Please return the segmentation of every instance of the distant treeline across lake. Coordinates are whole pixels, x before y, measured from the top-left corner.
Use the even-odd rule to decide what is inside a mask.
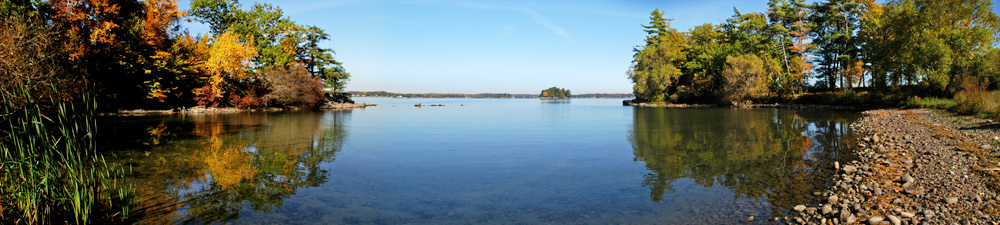
[[[348,91],[352,96],[369,97],[392,97],[415,98],[538,98],[539,94],[521,94],[499,93],[486,93],[470,94],[448,93],[395,93],[383,91],[374,91],[370,92],[356,91]],[[630,93],[592,93],[590,94],[584,94],[572,95],[573,98],[634,98],[634,94]]]

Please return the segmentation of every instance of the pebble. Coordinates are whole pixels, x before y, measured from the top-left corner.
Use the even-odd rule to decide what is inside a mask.
[[[908,174],[906,174],[901,177],[901,178],[904,183],[909,183],[914,181],[915,179],[911,176]]]
[[[947,204],[953,204],[958,202],[958,198],[956,197],[947,197],[944,199]]]
[[[889,215],[885,217],[894,225],[901,225],[901,219],[897,217],[892,215]]]
[[[869,224],[877,224],[881,223],[884,219],[883,217],[879,216],[874,216],[868,219]]]
[[[796,211],[797,211],[801,212],[805,210],[806,208],[806,206],[804,205],[797,205],[792,208]]]
[[[822,214],[826,215],[827,214],[831,214],[833,211],[833,209],[831,205],[830,204],[826,204],[822,206]]]
[[[857,170],[856,166],[850,165],[845,165],[847,166],[843,166],[843,171],[848,174],[850,174],[856,172]]]
[[[924,210],[923,213],[925,217],[934,217],[935,215],[934,211],[927,209],[929,210]]]
[[[837,204],[839,199],[837,195],[833,195],[828,198],[828,203],[831,204]]]
[[[900,215],[901,216],[905,218],[912,218],[916,215],[914,213],[906,212],[901,212]]]

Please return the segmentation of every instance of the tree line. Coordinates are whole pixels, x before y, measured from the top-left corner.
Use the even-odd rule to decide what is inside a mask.
[[[120,1],[98,0],[4,0],[0,5],[0,21],[5,29],[0,31],[0,67],[0,91],[15,91],[17,85],[27,85],[42,99],[75,100],[86,94],[94,95],[102,106],[114,109],[141,108],[171,108],[201,105],[219,107],[315,107],[323,101],[324,90],[342,90],[350,75],[335,58],[333,49],[319,47],[319,43],[329,39],[329,34],[318,27],[298,24],[285,16],[280,8],[266,3],[255,3],[247,8],[237,0],[193,0],[189,11],[179,9],[176,0],[128,0]],[[201,36],[192,34],[179,24],[182,20],[197,21],[210,25],[210,32]],[[5,104],[25,104],[30,99],[4,99]]]
[[[809,90],[847,90],[862,87],[885,93],[897,93],[904,91],[921,95],[950,96],[967,89],[996,89],[1000,71],[996,62],[1000,62],[1000,53],[997,49],[1000,26],[990,0],[892,0],[883,4],[870,0],[831,0],[808,4],[800,0],[770,0],[766,12],[743,13],[734,8],[734,15],[719,25],[707,23],[682,32],[670,27],[671,19],[666,19],[659,9],[652,11],[649,25],[642,25],[647,34],[644,44],[634,48],[635,55],[627,74],[634,84],[633,90],[638,100],[648,102],[713,102],[733,104],[749,101],[791,101]]]

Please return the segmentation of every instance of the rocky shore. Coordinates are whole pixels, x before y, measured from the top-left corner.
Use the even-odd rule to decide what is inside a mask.
[[[997,143],[1000,139],[996,123],[989,120],[957,116],[935,110],[874,110],[865,112],[865,117],[852,125],[859,133],[856,153],[859,160],[851,162],[837,162],[830,166],[838,170],[825,191],[812,193],[825,201],[795,206],[790,217],[774,219],[795,224],[1000,224],[999,202],[1000,198],[997,194],[999,164],[997,160]]]

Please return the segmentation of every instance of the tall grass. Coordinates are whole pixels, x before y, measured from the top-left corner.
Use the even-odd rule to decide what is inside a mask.
[[[960,113],[975,115],[981,117],[1000,119],[1000,91],[991,91],[987,90],[988,82],[984,80],[967,80],[962,82],[962,88],[963,90],[955,94],[954,99],[958,104],[953,109]]]
[[[127,217],[128,203],[134,191],[132,187],[125,183],[123,168],[111,165],[96,150],[94,135],[96,124],[94,114],[96,105],[93,99],[84,96],[84,103],[78,106],[54,99],[43,101],[34,98],[29,84],[18,82],[16,90],[0,94],[4,103],[0,127],[0,151],[0,220],[20,224],[57,224],[70,223],[77,224],[122,222]],[[10,99],[31,99],[23,104],[8,104]]]

